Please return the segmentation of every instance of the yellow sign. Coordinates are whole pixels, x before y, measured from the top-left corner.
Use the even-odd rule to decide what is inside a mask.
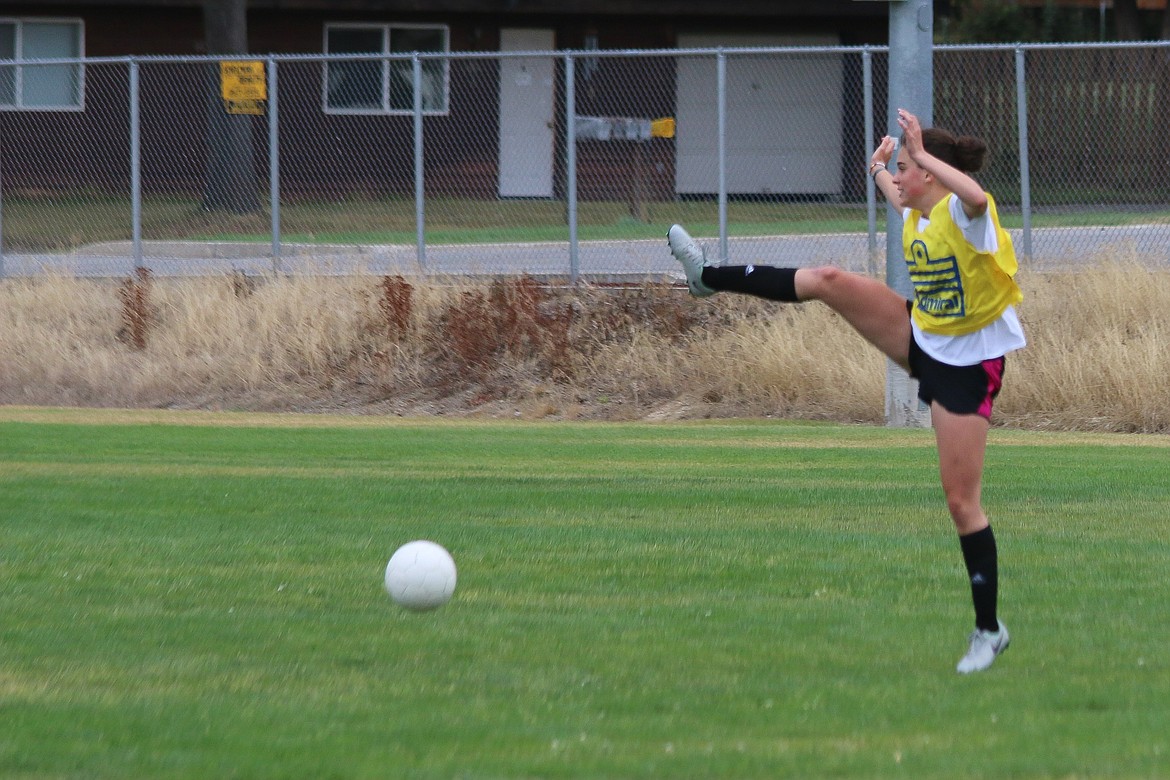
[[[260,115],[264,114],[264,104],[267,98],[265,69],[263,61],[220,61],[221,79],[221,94],[223,99],[225,112],[229,114],[237,114]]]
[[[671,117],[666,117],[657,119],[651,121],[651,137],[672,138],[675,136],[675,119]]]
[[[265,70],[263,61],[222,61],[220,65],[221,75],[221,94],[224,101],[263,101],[267,100]]]

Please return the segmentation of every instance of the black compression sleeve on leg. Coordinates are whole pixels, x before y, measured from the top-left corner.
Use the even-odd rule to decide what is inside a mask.
[[[748,266],[709,266],[703,269],[701,278],[703,283],[714,290],[736,292],[783,302],[798,302],[795,289],[795,268],[780,268],[769,266],[746,265]]]

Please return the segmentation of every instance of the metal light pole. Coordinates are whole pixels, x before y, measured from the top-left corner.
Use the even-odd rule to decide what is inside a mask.
[[[933,124],[933,10],[931,0],[891,0],[889,16],[889,99],[887,113],[887,134],[896,138],[901,135],[897,122],[897,109],[905,108],[918,116],[924,128]],[[885,412],[887,425],[893,427],[928,427],[930,423],[929,408],[917,398],[917,382],[892,361],[887,361]],[[913,293],[902,245],[902,218],[899,212],[887,205],[887,245],[886,282],[893,289],[909,298]]]

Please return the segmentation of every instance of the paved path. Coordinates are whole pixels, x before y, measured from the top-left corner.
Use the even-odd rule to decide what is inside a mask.
[[[241,272],[251,275],[268,274],[276,267],[284,273],[346,276],[355,273],[415,275],[422,270],[414,245],[351,245],[289,244],[282,246],[281,257],[274,263],[270,244],[218,242],[144,242],[142,263],[158,276],[191,276]],[[1170,264],[1170,224],[1112,227],[1048,228],[1033,230],[1032,268],[1067,269],[1104,257],[1136,257]],[[569,275],[572,269],[568,240],[561,242],[427,246],[425,257],[425,273],[450,275],[495,274]],[[862,272],[870,269],[868,236],[863,233],[729,238],[729,255],[733,262],[803,266],[830,263]],[[678,277],[678,269],[662,240],[580,241],[576,273],[585,278]],[[131,242],[112,242],[85,247],[72,253],[5,254],[0,269],[4,275],[23,276],[52,272],[85,277],[125,277],[135,268]],[[884,233],[877,234],[877,268],[884,253]],[[717,239],[700,239],[713,257],[717,255]],[[1011,231],[1020,255],[1023,247],[1019,231]]]

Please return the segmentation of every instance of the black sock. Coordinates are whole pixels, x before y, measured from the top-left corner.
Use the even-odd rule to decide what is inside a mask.
[[[964,559],[970,579],[972,597],[975,610],[977,629],[989,631],[998,631],[998,624],[996,612],[998,583],[997,560],[997,549],[994,535],[990,526],[982,530],[959,538]]]
[[[798,302],[795,290],[795,269],[748,265],[746,266],[708,266],[703,269],[701,279],[704,284],[714,290],[738,292],[777,301],[790,302]]]

